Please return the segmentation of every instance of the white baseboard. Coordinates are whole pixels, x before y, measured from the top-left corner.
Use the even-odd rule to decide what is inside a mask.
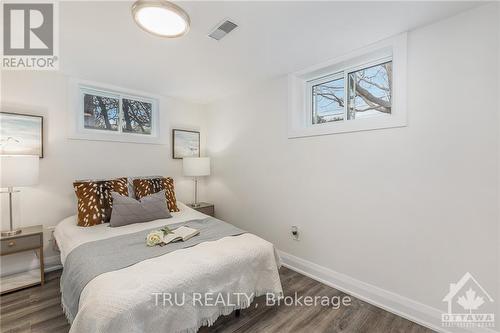
[[[492,333],[499,332],[486,328],[476,328],[466,329],[441,327],[441,315],[443,311],[389,291],[353,278],[325,267],[292,255],[282,251],[278,251],[283,265],[284,266],[329,286],[339,290],[368,303],[407,319],[438,332],[449,333],[469,332],[480,333]]]

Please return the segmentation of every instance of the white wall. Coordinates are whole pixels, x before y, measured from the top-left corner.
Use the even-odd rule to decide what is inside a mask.
[[[210,106],[208,149],[214,165],[209,184],[210,199],[215,202],[219,217],[257,234],[274,243],[280,250],[437,309],[447,309],[442,301],[451,282],[456,282],[467,271],[471,272],[494,297],[499,300],[498,177],[499,131],[498,102],[498,11],[495,3],[410,32],[408,44],[408,101],[409,123],[408,127],[294,139],[286,139],[287,82],[285,77],[277,78],[243,94],[220,101]],[[299,225],[302,239],[294,242],[289,235],[290,225]]]
[[[165,97],[160,98],[160,109],[161,127],[165,137],[165,144],[159,145],[77,140],[71,140],[67,138],[68,119],[68,78],[55,72],[10,72],[4,71],[1,80],[1,110],[5,112],[13,112],[44,115],[44,158],[40,160],[40,182],[38,186],[24,189],[15,197],[14,206],[16,224],[22,226],[41,224],[48,226],[55,225],[64,218],[76,213],[76,198],[71,184],[75,179],[106,178],[128,176],[155,175],[166,175],[174,177],[178,199],[185,202],[192,199],[192,182],[182,176],[181,169],[182,161],[171,159],[171,149],[170,144],[171,128],[180,128],[201,130],[202,150],[205,145],[205,114],[200,106]],[[25,269],[27,265],[36,266],[36,261],[30,253],[2,257],[2,275]],[[58,255],[51,250],[48,241],[51,235],[47,230],[45,234],[47,265],[52,265],[58,263]],[[8,229],[8,214],[7,197],[2,195],[1,230]]]

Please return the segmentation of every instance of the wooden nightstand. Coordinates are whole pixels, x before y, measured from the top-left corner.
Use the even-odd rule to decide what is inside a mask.
[[[200,201],[199,206],[195,207],[192,206],[192,204],[188,204],[187,206],[193,209],[210,216],[214,217],[215,215],[214,204],[207,203],[203,202],[201,202]]]
[[[0,279],[0,294],[2,294],[16,290],[39,284],[44,285],[44,269],[43,246],[43,227],[39,225],[30,227],[22,228],[22,232],[16,235],[10,236],[4,236],[0,238],[0,256],[12,254],[27,251],[37,250],[40,263],[40,268],[26,272],[5,276]]]

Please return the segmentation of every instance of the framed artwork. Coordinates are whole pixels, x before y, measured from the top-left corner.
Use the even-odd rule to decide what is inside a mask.
[[[37,155],[41,158],[43,158],[43,117],[34,115],[21,114],[4,112],[0,112],[0,155]]]
[[[172,155],[173,159],[181,159],[185,157],[200,157],[200,132],[176,129],[172,129]]]

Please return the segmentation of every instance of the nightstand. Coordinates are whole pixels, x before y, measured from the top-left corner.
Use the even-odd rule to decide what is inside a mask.
[[[40,264],[40,268],[26,272],[5,276],[0,279],[0,294],[2,294],[16,290],[39,284],[44,285],[44,269],[43,246],[43,227],[40,225],[23,228],[21,233],[11,236],[2,236],[0,239],[0,256],[8,255],[33,250],[38,251],[38,256]]]
[[[200,201],[199,206],[195,207],[192,206],[192,204],[188,204],[187,206],[195,210],[210,216],[214,217],[215,215],[214,204],[202,202],[201,203]]]

